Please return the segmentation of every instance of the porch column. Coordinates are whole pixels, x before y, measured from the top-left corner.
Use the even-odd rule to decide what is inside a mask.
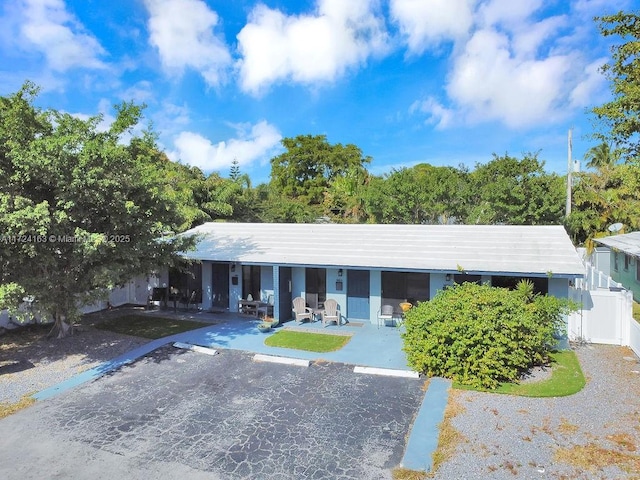
[[[211,262],[203,261],[202,264],[202,284],[201,288],[202,292],[202,302],[201,306],[204,311],[209,311],[212,307],[212,266]]]
[[[381,283],[381,270],[370,270],[370,311],[369,318],[371,323],[377,322],[378,311],[381,307],[382,286]]]
[[[279,265],[273,265],[272,269],[273,281],[273,299],[274,297],[273,313],[274,319],[280,321],[280,269]]]

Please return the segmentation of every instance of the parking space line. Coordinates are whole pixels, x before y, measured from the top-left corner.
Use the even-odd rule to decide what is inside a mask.
[[[216,350],[211,348],[199,346],[181,342],[176,342],[172,345],[177,348],[185,349],[209,355],[215,355],[219,352]]]
[[[305,360],[293,358],[283,357],[261,354],[256,354],[253,358],[254,361],[258,361],[265,362],[275,363],[308,367],[310,364],[309,360]]]
[[[410,378],[419,378],[418,372],[412,371],[391,369],[372,367],[355,366],[353,371],[356,373],[368,374],[377,375],[397,377]]]

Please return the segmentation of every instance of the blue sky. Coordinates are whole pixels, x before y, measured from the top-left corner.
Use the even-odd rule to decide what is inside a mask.
[[[609,99],[609,86],[597,69],[608,59],[610,39],[601,38],[592,17],[632,8],[634,0],[264,0],[4,0],[0,9],[0,96],[16,92],[27,78],[43,88],[37,104],[83,117],[103,113],[105,127],[113,118],[113,105],[124,100],[147,104],[145,119],[152,122],[162,148],[172,159],[226,176],[234,158],[255,183],[269,181],[269,159],[282,151],[280,139],[301,134],[325,134],[331,143],[354,143],[373,160],[368,169],[377,175],[421,163],[470,167],[491,160],[493,153],[520,156],[527,152],[538,152],[548,171],[567,173],[567,131],[573,127],[573,157],[579,160],[594,143],[588,136],[594,130],[587,109]]]

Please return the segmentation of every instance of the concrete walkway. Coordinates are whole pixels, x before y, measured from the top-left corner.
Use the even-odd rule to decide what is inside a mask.
[[[402,346],[400,330],[394,327],[378,327],[367,322],[343,326],[330,325],[325,327],[319,322],[297,325],[292,321],[278,327],[275,331],[289,328],[302,329],[306,331],[346,335],[350,335],[351,339],[344,347],[334,352],[320,353],[265,346],[264,340],[271,333],[260,333],[256,327],[259,321],[239,315],[202,313],[189,315],[189,319],[197,319],[204,322],[219,322],[204,327],[155,340],[78,375],[66,381],[33,395],[36,400],[44,400],[89,381],[93,380],[134,361],[165,345],[177,342],[211,348],[221,348],[314,361],[327,361],[359,366],[410,372]],[[447,403],[449,383],[440,379],[432,379],[411,431],[402,464],[406,468],[429,471],[432,465],[431,458],[437,446],[439,427]],[[157,312],[138,312],[157,316]]]

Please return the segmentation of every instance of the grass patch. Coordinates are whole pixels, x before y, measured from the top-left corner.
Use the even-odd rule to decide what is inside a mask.
[[[629,473],[634,473],[640,471],[640,456],[632,454],[622,451],[604,448],[592,443],[591,444],[559,448],[554,452],[554,461],[568,464],[592,472],[608,467],[617,467]]]
[[[111,318],[95,324],[95,328],[111,331],[117,333],[153,339],[160,338],[179,333],[199,328],[206,327],[204,323],[186,320],[180,320],[161,317],[154,317],[135,315],[126,315],[121,317]]]
[[[25,394],[18,402],[12,403],[0,403],[0,419],[4,418],[14,413],[35,403],[35,399],[31,397],[31,394]]]
[[[424,471],[417,471],[405,468],[395,468],[392,472],[392,480],[424,480],[428,477]]]
[[[640,323],[640,303],[636,302],[633,302],[633,311],[632,309],[633,318]]]
[[[334,351],[338,350],[348,343],[351,337],[344,335],[338,335],[311,333],[285,330],[281,330],[268,337],[265,341],[266,346],[278,347],[317,352],[321,353]]]
[[[552,364],[552,375],[549,379],[537,382],[516,384],[514,383],[502,383],[499,387],[494,390],[490,390],[478,389],[456,383],[454,383],[454,388],[470,390],[475,390],[529,397],[559,397],[571,395],[576,393],[584,388],[586,381],[580,366],[575,352],[571,350],[563,350],[551,354]]]
[[[440,432],[439,434],[437,447],[433,454],[432,459],[433,465],[432,472],[437,472],[440,466],[452,457],[458,445],[465,439],[459,431],[454,428],[452,422],[454,418],[465,410],[458,400],[456,391],[450,391],[448,402],[444,412],[444,418],[439,427]]]

